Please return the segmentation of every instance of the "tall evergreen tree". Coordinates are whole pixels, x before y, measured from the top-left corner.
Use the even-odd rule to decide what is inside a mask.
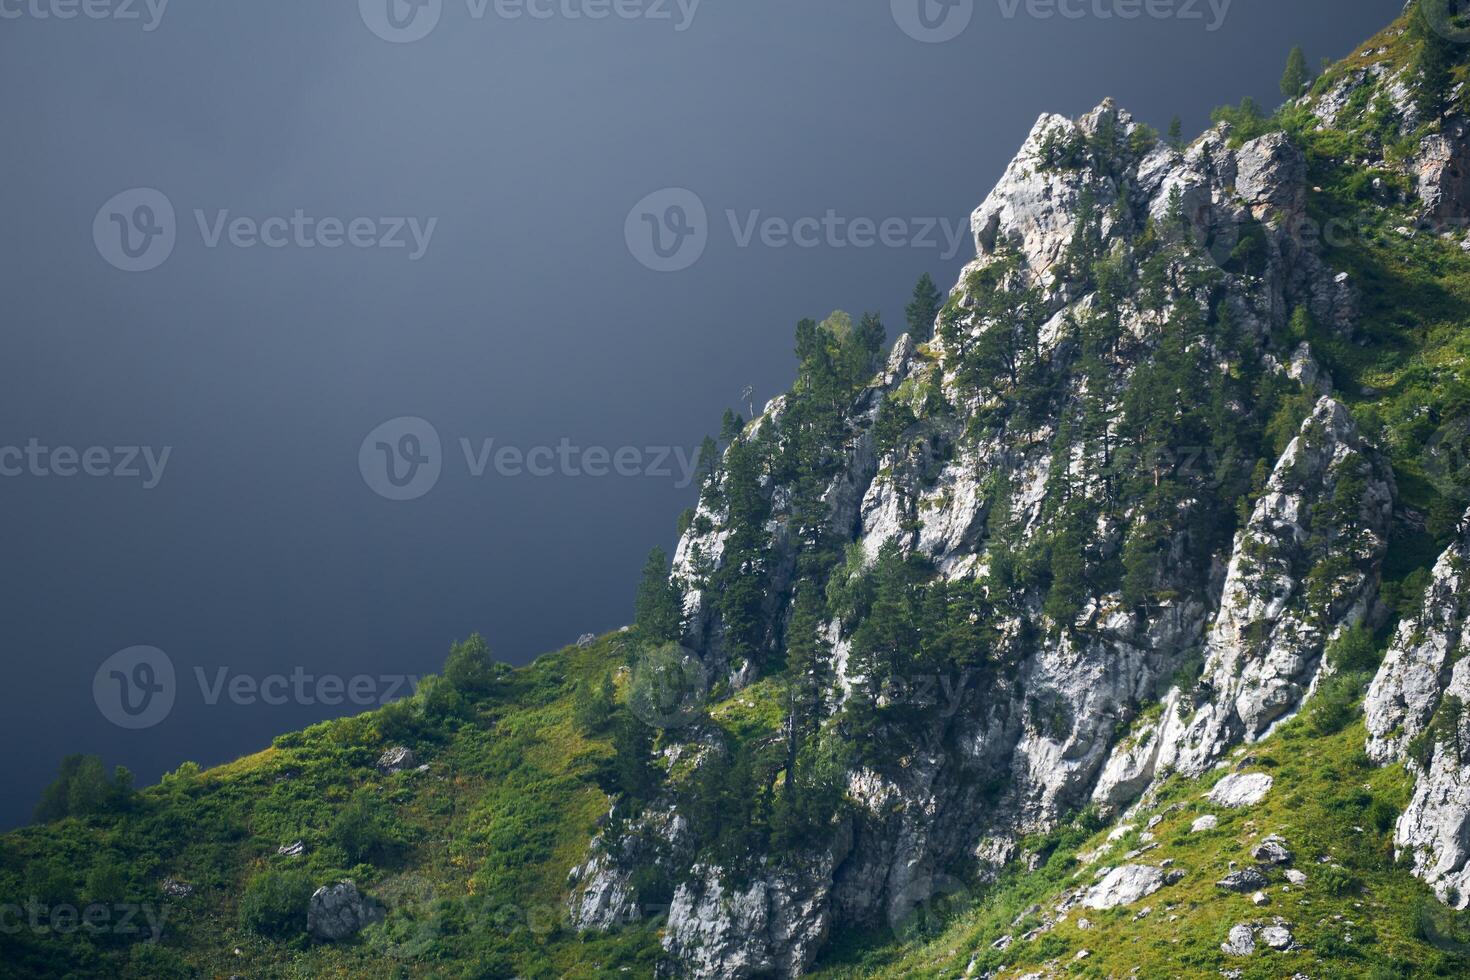
[[[641,640],[646,643],[664,643],[677,641],[682,636],[682,611],[679,591],[670,580],[668,556],[662,547],[654,546],[644,565],[635,605],[635,620]]]
[[[1290,51],[1285,71],[1281,80],[1280,87],[1283,96],[1289,100],[1293,100],[1302,95],[1310,81],[1309,71],[1303,49],[1298,45]]]
[[[1444,108],[1452,82],[1452,71],[1456,58],[1456,45],[1443,33],[1442,26],[1454,23],[1457,15],[1458,0],[1420,0],[1413,21],[1413,35],[1420,45],[1413,65],[1416,78],[1415,103],[1421,114],[1428,119],[1437,118]]]
[[[915,342],[922,343],[931,338],[935,322],[942,304],[942,296],[928,272],[924,272],[914,289],[913,296],[905,311],[909,331]]]
[[[762,445],[747,439],[739,439],[732,445],[727,457],[727,537],[723,561],[715,580],[716,607],[723,622],[728,653],[737,662],[756,659],[764,639],[762,608],[765,595],[768,543],[765,525],[770,509],[762,485],[765,456]]]
[[[658,775],[651,761],[652,747],[652,730],[625,710],[619,717],[613,733],[612,785],[608,789],[623,794],[628,801],[636,803],[649,799],[658,782]]]

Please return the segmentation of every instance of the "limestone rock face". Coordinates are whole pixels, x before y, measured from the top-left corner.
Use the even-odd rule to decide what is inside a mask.
[[[688,976],[736,980],[760,976],[798,977],[806,970],[827,938],[830,924],[830,881],[834,867],[847,853],[852,836],[844,826],[812,867],[758,877],[741,887],[731,887],[721,869],[709,866],[696,867],[696,878],[679,885],[670,908],[663,947]]]
[[[1363,440],[1346,409],[1331,397],[1323,397],[1277,464],[1230,558],[1219,606],[1205,644],[1205,664],[1197,698],[1176,690],[1169,694],[1160,720],[1148,731],[1143,750],[1128,742],[1116,748],[1093,795],[1096,800],[1114,803],[1164,770],[1201,774],[1231,745],[1260,738],[1276,723],[1294,714],[1318,679],[1327,642],[1340,631],[1363,622],[1372,613],[1395,494],[1392,472],[1383,457]],[[1221,793],[1243,782],[1238,777],[1226,777]],[[1253,784],[1271,777],[1258,776],[1244,782]]]
[[[1091,804],[1110,815],[1148,798],[1162,777],[1207,773],[1235,746],[1256,741],[1301,710],[1325,675],[1328,644],[1350,628],[1381,623],[1380,581],[1398,489],[1382,452],[1361,432],[1307,343],[1283,351],[1278,340],[1299,308],[1345,343],[1356,339],[1361,302],[1354,278],[1330,267],[1304,228],[1313,192],[1301,149],[1283,132],[1238,143],[1224,124],[1182,148],[1160,142],[1121,108],[1107,101],[1079,119],[1044,114],[971,219],[977,249],[935,331],[901,337],[872,379],[839,412],[815,482],[773,468],[760,474],[760,608],[747,611],[737,656],[718,589],[734,546],[728,466],[717,467],[679,543],[672,574],[685,613],[683,644],[724,689],[739,694],[783,660],[795,609],[799,562],[819,522],[843,568],[871,568],[885,546],[924,564],[945,587],[975,591],[1002,612],[986,623],[976,667],[902,680],[876,702],[916,707],[895,757],[855,761],[842,776],[856,813],[834,838],[784,855],[754,855],[744,874],[710,863],[670,795],[648,804],[645,818],[610,822],[571,874],[571,918],[578,929],[606,929],[640,915],[634,871],[654,863],[676,877],[664,945],[670,977],[793,976],[810,964],[833,929],[891,928],[955,885],[945,872],[963,865],[985,880],[1022,854],[1021,841]],[[1154,358],[1163,321],[1224,315],[1242,340],[1229,356],[1202,340],[1200,359],[1226,373],[1262,372],[1280,378],[1311,410],[1249,497],[1249,508],[1205,547],[1187,525],[1209,488],[1185,497],[1155,546],[1161,590],[1147,602],[1125,601],[1122,585],[1089,581],[1063,615],[1048,607],[1047,573],[1019,574],[1016,557],[1046,551],[1066,498],[1095,502],[1105,483],[1154,462],[1113,458],[1115,431],[1074,438],[1093,386],[1123,391]],[[1367,706],[1374,758],[1398,758],[1470,678],[1456,680],[1455,655],[1470,604],[1458,570],[1469,543],[1430,589],[1443,600],[1394,645]],[[1464,784],[1448,742],[1427,759],[1398,837],[1446,898],[1468,894]],[[1046,406],[1019,413],[966,360],[1002,317],[976,298],[975,281],[1000,282],[1034,331]],[[1470,133],[1446,124],[1443,144],[1427,145],[1413,162],[1370,161],[1417,178],[1427,207],[1462,216],[1469,203],[1456,181]],[[820,711],[833,714],[865,691],[858,624],[837,614],[817,631],[829,664]],[[1408,113],[1412,100],[1380,66],[1366,66],[1305,105],[1325,124],[1356,111],[1368,86]],[[1133,513],[1102,505],[1081,532],[1088,560],[1100,564],[1130,553]],[[1134,295],[1145,270],[1140,245],[1164,234],[1189,253],[1166,262],[1167,300],[1149,306]],[[1117,298],[1074,269],[1087,224],[1130,286]],[[735,438],[781,445],[801,411],[800,398],[779,397]],[[1209,797],[1214,808],[1253,807],[1271,791],[1268,772],[1238,772],[1223,778]],[[1162,886],[1165,872],[1132,863],[1086,891],[1101,902]],[[1115,318],[1116,352],[1091,378],[1080,367],[1082,329],[1100,318]],[[663,733],[661,744],[678,743],[680,778],[719,746],[711,733]],[[1093,405],[1101,418],[1122,418],[1121,402]]]
[[[1380,763],[1404,761],[1416,775],[1415,788],[1409,806],[1396,822],[1395,841],[1400,852],[1412,855],[1415,874],[1427,881],[1444,902],[1460,909],[1470,907],[1470,770],[1465,764],[1470,743],[1470,716],[1464,709],[1470,701],[1470,658],[1465,657],[1470,619],[1470,520],[1467,516],[1450,548],[1437,561],[1418,614],[1400,625],[1365,700],[1369,755]]]
[[[1466,141],[1466,120],[1454,120],[1446,126],[1446,131],[1426,137],[1421,145],[1417,161],[1418,192],[1426,218],[1433,222],[1449,222],[1470,210],[1470,147]]]

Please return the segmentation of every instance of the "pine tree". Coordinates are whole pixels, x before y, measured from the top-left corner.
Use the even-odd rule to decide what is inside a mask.
[[[920,343],[926,342],[932,335],[936,318],[942,305],[942,297],[930,275],[926,272],[920,278],[915,287],[912,298],[905,311],[907,324],[911,335],[915,342]]]
[[[765,635],[762,608],[765,595],[768,542],[765,527],[771,509],[762,489],[763,446],[742,438],[732,445],[727,457],[727,538],[723,561],[715,580],[716,608],[723,622],[728,653],[737,663],[754,659],[759,652]]]
[[[1443,109],[1452,83],[1452,71],[1455,61],[1455,45],[1436,25],[1453,24],[1458,0],[1420,0],[1413,22],[1413,35],[1420,42],[1414,65],[1414,73],[1416,77],[1415,103],[1420,113],[1428,121],[1439,116]]]
[[[670,580],[668,556],[663,548],[655,546],[651,551],[644,566],[635,604],[635,621],[642,641],[651,645],[677,641],[682,634],[682,613],[680,592]]]
[[[631,714],[624,711],[620,716],[613,733],[612,744],[614,752],[612,763],[613,790],[622,793],[627,801],[638,804],[650,797],[659,780],[651,760],[652,746],[651,730]]]
[[[1168,145],[1176,151],[1182,151],[1184,147],[1183,130],[1182,120],[1179,116],[1175,116],[1171,121],[1168,132]]]
[[[1280,87],[1283,96],[1289,100],[1293,100],[1302,95],[1310,81],[1309,71],[1303,49],[1299,46],[1295,46],[1290,52],[1284,74],[1281,80]]]
[[[713,481],[719,467],[721,454],[717,443],[712,437],[706,436],[700,446],[698,454],[698,469],[699,485],[701,489],[707,488]]]
[[[787,665],[790,678],[788,692],[788,764],[793,762],[802,738],[816,730],[825,712],[823,696],[827,686],[829,669],[827,647],[821,635],[824,606],[816,586],[805,580],[797,589],[790,623],[787,633]]]

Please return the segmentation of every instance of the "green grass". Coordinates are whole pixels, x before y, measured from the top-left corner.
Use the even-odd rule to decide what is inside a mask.
[[[1111,827],[1054,852],[1039,873],[1007,876],[930,940],[863,947],[849,938],[826,956],[817,977],[957,977],[976,959],[979,973],[1005,966],[1005,978],[1051,968],[1079,977],[1198,977],[1238,968],[1245,979],[1276,980],[1299,972],[1316,978],[1465,976],[1470,960],[1444,952],[1422,938],[1421,912],[1434,899],[1429,889],[1392,860],[1392,819],[1409,799],[1411,780],[1402,767],[1373,768],[1362,749],[1365,733],[1359,722],[1330,737],[1315,736],[1299,718],[1265,741],[1234,753],[1232,768],[1270,772],[1276,783],[1261,805],[1237,810],[1218,808],[1202,798],[1225,773],[1221,769],[1196,780],[1174,777],[1164,784],[1155,802],[1127,819],[1136,829],[1110,844]],[[1153,814],[1164,818],[1151,832],[1158,846],[1135,860],[1150,865],[1168,859],[1186,878],[1133,906],[1101,912],[1077,908],[1051,930],[1027,943],[1019,937],[1043,919],[1026,911],[1035,904],[1050,915],[1067,890],[1092,882],[1098,869],[1125,863],[1124,853],[1141,845],[1142,828]],[[1308,879],[1304,887],[1289,886],[1280,872],[1272,873],[1268,907],[1254,908],[1248,896],[1224,892],[1213,884],[1231,869],[1231,862],[1251,865],[1250,848],[1269,833],[1284,836]],[[1232,925],[1277,916],[1287,919],[1300,949],[1282,954],[1262,947],[1251,958],[1229,957],[1219,949]],[[1192,835],[1190,825],[1205,812],[1219,816],[1218,828]],[[1008,934],[1017,940],[1004,952],[991,949],[992,943]],[[1100,852],[1086,865],[1076,856]],[[1085,917],[1092,925],[1084,932],[1077,924]]]

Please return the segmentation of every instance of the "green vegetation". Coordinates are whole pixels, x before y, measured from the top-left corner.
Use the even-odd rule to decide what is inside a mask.
[[[1149,832],[1157,846],[1139,860],[1155,866],[1166,860],[1185,877],[1136,905],[1105,911],[1075,908],[1053,928],[1029,940],[1022,938],[1052,917],[1065,892],[1092,884],[1099,869],[1120,865],[1126,852],[1144,846],[1139,828],[1108,841],[1116,827],[1097,828],[1084,814],[1075,824],[1023,845],[1042,862],[1035,872],[1012,871],[930,934],[905,940],[898,936],[845,937],[820,961],[814,975],[823,978],[943,978],[961,976],[974,960],[974,975],[1004,966],[1007,979],[1053,966],[1079,977],[1213,976],[1226,969],[1240,970],[1243,980],[1271,980],[1292,975],[1389,978],[1464,976],[1470,965],[1464,946],[1443,940],[1470,927],[1470,915],[1448,911],[1392,857],[1392,820],[1408,800],[1411,782],[1400,768],[1375,769],[1361,749],[1366,732],[1355,722],[1325,738],[1300,718],[1256,746],[1236,751],[1237,767],[1268,771],[1276,782],[1263,804],[1240,810],[1221,809],[1202,798],[1223,771],[1197,780],[1171,779],[1137,819],[1164,818]],[[1250,849],[1269,833],[1284,836],[1307,880],[1303,886],[1289,885],[1279,871],[1272,874],[1267,908],[1255,908],[1247,895],[1225,893],[1213,884],[1236,865],[1250,864]],[[1250,958],[1228,956],[1219,948],[1232,924],[1285,917],[1297,945],[1288,953],[1261,948]],[[1220,819],[1216,829],[1191,834],[1192,821],[1209,812]],[[1006,935],[1015,940],[1002,952],[991,945]]]

